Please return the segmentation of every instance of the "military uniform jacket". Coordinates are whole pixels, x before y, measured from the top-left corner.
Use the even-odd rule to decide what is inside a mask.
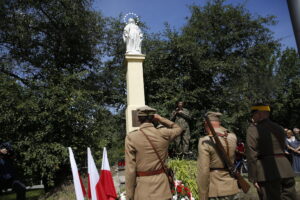
[[[162,168],[161,164],[154,150],[144,134],[138,130],[130,133],[126,136],[125,143],[125,161],[126,163],[125,170],[126,200],[166,200],[172,198],[168,180],[166,174],[162,173],[157,175],[136,177],[136,172],[141,171],[143,172],[148,171],[154,171]],[[178,125],[171,121],[163,118],[159,121],[166,127],[157,129],[154,127],[152,123],[143,123],[140,127],[152,142],[159,154],[162,160],[165,161],[168,156],[168,147],[170,142],[177,136],[181,134],[182,130]]]
[[[290,164],[286,157],[281,155],[285,153],[284,152],[280,143],[284,144],[285,138],[285,134],[283,128],[278,125],[270,120],[266,119],[256,124],[258,125],[251,124],[247,130],[246,143],[246,154],[248,166],[248,175],[249,181],[254,182],[252,183],[276,180],[284,178],[294,177],[294,173]],[[271,132],[279,135],[277,137]]]
[[[198,148],[199,153],[197,163],[198,175],[197,180],[199,191],[199,196],[201,200],[206,200],[210,197],[216,197],[233,195],[239,192],[239,191],[236,179],[230,176],[229,172],[225,169],[221,170],[213,170],[211,169],[221,168],[219,169],[225,168],[223,162],[220,157],[216,151],[215,143],[212,136],[206,136],[201,138],[200,137]],[[229,150],[229,157],[232,162],[234,162],[236,145],[237,139],[235,133],[228,133],[227,138]],[[224,134],[228,131],[222,127],[220,128],[215,128],[216,134]],[[227,153],[227,148],[223,136],[218,136],[225,150]]]
[[[171,121],[173,121],[177,124],[186,132],[190,133],[189,126],[189,122],[191,119],[191,117],[189,111],[187,109],[183,108],[181,112],[178,112],[176,115],[176,111],[173,111],[171,117]]]

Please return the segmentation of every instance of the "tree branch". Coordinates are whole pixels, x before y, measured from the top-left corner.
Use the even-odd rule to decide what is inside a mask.
[[[15,79],[20,81],[25,85],[31,88],[34,88],[35,87],[31,82],[26,79],[22,78],[19,76],[11,72],[4,69],[5,68],[0,68],[0,72],[1,72],[9,76],[14,78]]]

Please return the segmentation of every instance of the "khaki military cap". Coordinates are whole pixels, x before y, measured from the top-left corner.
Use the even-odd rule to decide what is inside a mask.
[[[215,112],[209,111],[204,115],[211,121],[220,121],[220,117],[223,115],[219,112]]]
[[[144,106],[137,108],[137,115],[140,116],[147,116],[154,115],[156,113],[156,109],[152,108],[148,106]]]

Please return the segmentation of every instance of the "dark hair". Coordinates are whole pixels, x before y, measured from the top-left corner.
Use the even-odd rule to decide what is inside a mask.
[[[183,108],[185,106],[185,102],[182,100],[178,100],[177,102],[176,100],[175,107],[177,107],[180,101],[181,102],[183,103]]]

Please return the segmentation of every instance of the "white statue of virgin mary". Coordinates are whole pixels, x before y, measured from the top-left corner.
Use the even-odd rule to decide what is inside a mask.
[[[141,45],[143,38],[143,34],[140,29],[135,23],[134,19],[133,18],[129,18],[128,20],[128,24],[125,26],[123,34],[123,39],[126,44],[126,54],[141,54]]]

